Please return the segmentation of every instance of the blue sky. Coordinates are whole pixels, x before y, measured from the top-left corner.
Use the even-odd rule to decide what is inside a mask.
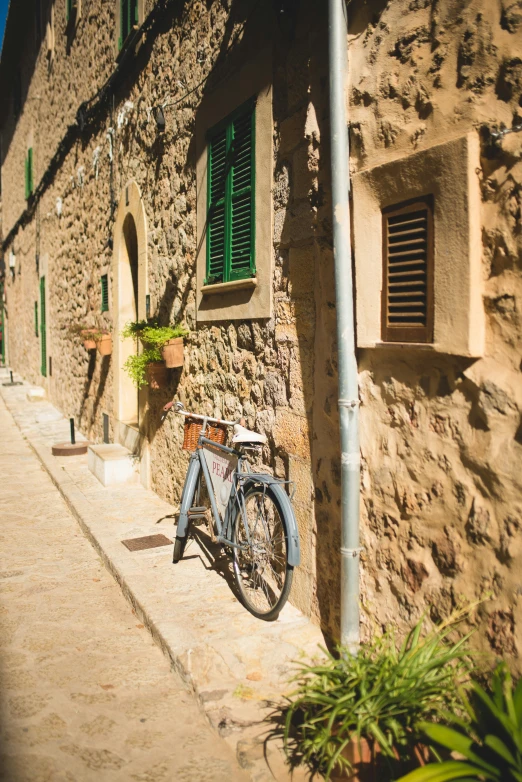
[[[0,41],[3,45],[3,40],[5,25],[6,18],[9,4],[9,0],[0,0]]]

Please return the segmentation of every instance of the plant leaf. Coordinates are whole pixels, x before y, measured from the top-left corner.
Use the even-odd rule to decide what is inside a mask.
[[[479,780],[484,774],[473,766],[467,763],[459,761],[446,761],[439,764],[429,764],[421,768],[417,769],[402,777],[396,782],[450,782],[453,780]],[[485,776],[489,780],[500,780],[500,777]]]

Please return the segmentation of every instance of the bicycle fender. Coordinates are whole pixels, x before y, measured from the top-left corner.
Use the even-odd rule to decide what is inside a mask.
[[[187,534],[188,526],[188,512],[192,504],[193,499],[199,475],[200,467],[200,463],[198,458],[191,458],[190,460],[182,495],[180,511],[176,533],[176,537],[185,538]]]
[[[279,502],[287,520],[289,529],[288,548],[288,562],[291,566],[296,567],[300,565],[300,544],[299,533],[296,519],[290,499],[280,484],[270,475],[256,474],[251,476],[252,483],[262,483],[268,485],[273,491]]]

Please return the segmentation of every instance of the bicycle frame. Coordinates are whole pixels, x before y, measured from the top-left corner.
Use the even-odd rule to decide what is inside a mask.
[[[202,433],[206,430],[206,420],[204,420],[197,446],[207,446],[238,458],[237,466],[232,475],[233,484],[223,520],[219,513],[209,470],[203,452],[203,447],[198,447],[191,455],[182,495],[180,511],[176,536],[183,539],[188,534],[189,512],[192,505],[201,470],[205,478],[210,500],[212,516],[218,533],[216,539],[218,543],[235,548],[246,548],[250,542],[250,531],[246,522],[246,512],[243,493],[241,489],[242,484],[248,481],[268,487],[270,485],[277,496],[289,523],[288,548],[288,563],[293,566],[298,566],[300,562],[300,550],[298,529],[290,499],[281,486],[282,482],[270,475],[252,472],[248,468],[248,461],[245,455],[240,451],[218,443],[205,437]],[[244,520],[245,531],[248,543],[243,547],[232,541],[233,532],[234,510],[240,502]]]

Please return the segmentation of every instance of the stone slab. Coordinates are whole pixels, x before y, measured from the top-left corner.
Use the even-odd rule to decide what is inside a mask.
[[[28,389],[26,396],[28,402],[40,402],[46,399],[46,393],[45,389],[40,387]]]
[[[122,445],[116,444],[101,444],[88,446],[88,465],[89,469],[101,483],[105,487],[117,484],[122,484],[135,481],[136,477],[132,455],[130,451]]]

